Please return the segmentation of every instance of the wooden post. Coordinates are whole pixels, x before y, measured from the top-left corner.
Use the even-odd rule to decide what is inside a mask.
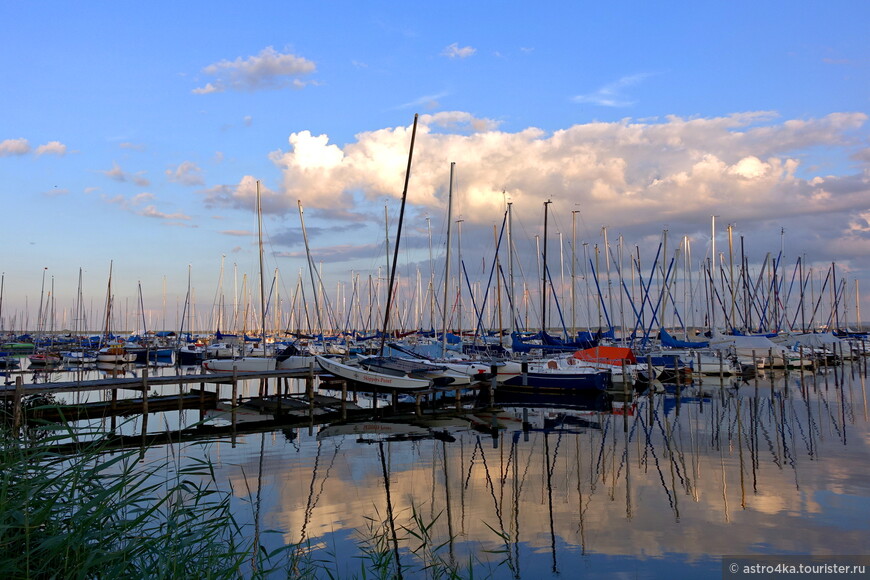
[[[148,371],[147,367],[142,370],[142,382],[143,404],[143,416],[148,414]]]
[[[652,390],[653,382],[656,378],[653,373],[652,359],[651,355],[647,355],[648,376],[649,386]]]
[[[676,376],[676,382],[679,386],[682,382],[682,378],[680,369],[679,364],[679,357],[676,355],[674,355],[673,358],[674,371]]]
[[[144,454],[146,444],[148,417],[149,413],[148,406],[148,371],[147,367],[143,369],[142,382],[142,398],[143,402],[142,409],[142,418],[141,441],[142,448],[140,454]]]
[[[21,425],[23,411],[22,407],[23,389],[23,379],[20,375],[16,377],[15,390],[13,401],[13,429],[17,437],[18,435],[18,430]]]
[[[305,378],[306,396],[310,401],[313,401],[314,393],[313,394],[314,379],[313,362],[309,366],[309,371]]]
[[[232,375],[231,412],[231,423],[235,429],[237,414],[236,410],[238,403],[238,389],[237,368],[234,364]]]
[[[342,391],[341,400],[342,398],[341,407],[341,416],[342,420],[346,420],[347,416],[346,397],[347,399],[347,385],[346,381],[342,381]]]

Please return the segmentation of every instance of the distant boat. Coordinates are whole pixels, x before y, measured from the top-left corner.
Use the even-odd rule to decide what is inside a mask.
[[[7,353],[0,353],[0,368],[10,369],[11,368],[17,368],[20,362],[18,357],[16,357]]]
[[[257,372],[277,370],[306,370],[316,363],[315,356],[303,353],[292,343],[275,356],[248,356],[231,359],[209,359],[202,362],[202,367],[208,371],[217,372]]]
[[[35,349],[35,344],[32,342],[7,342],[0,345],[0,350],[5,351],[11,351],[20,353],[33,352]]]
[[[74,351],[65,351],[61,353],[64,364],[88,364],[97,362],[97,356],[95,352],[83,350],[76,350]]]
[[[61,364],[63,359],[60,354],[52,352],[39,352],[28,356],[31,366],[55,366]]]
[[[112,346],[104,347],[97,352],[97,362],[120,364],[134,362],[138,355],[134,352],[130,352],[122,345],[114,345]]]
[[[560,367],[557,361],[551,360],[544,366],[535,367],[527,372],[512,376],[500,382],[504,386],[519,388],[556,390],[565,391],[602,391],[612,388],[613,381],[610,370],[604,371],[592,368],[572,366],[568,368]]]
[[[201,345],[195,344],[189,344],[179,347],[177,351],[177,360],[180,365],[199,365],[204,360],[205,351],[204,346]]]

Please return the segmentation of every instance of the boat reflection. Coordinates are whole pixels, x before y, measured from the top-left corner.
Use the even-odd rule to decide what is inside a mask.
[[[668,386],[625,402],[530,398],[505,391],[496,395],[494,407],[435,417],[371,416],[361,420],[330,423],[314,430],[299,429],[292,451],[277,438],[264,476],[276,493],[263,525],[285,530],[283,542],[308,541],[356,554],[358,546],[347,537],[381,530],[394,554],[392,575],[411,576],[428,564],[420,560],[414,533],[424,523],[442,563],[498,571],[494,577],[530,578],[555,577],[584,567],[601,573],[625,571],[625,565],[660,567],[662,562],[680,566],[683,577],[719,571],[719,555],[729,553],[860,553],[865,542],[870,488],[863,473],[870,434],[863,376],[780,374],[720,385],[718,381]],[[336,564],[339,576],[359,565],[350,555]],[[300,498],[296,492],[305,481],[312,496]]]

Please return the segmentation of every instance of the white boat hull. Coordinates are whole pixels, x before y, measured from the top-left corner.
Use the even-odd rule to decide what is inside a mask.
[[[308,370],[316,361],[315,356],[291,356],[279,361],[273,357],[264,357],[250,356],[233,359],[209,359],[202,362],[202,367],[207,370],[213,372],[260,372],[278,370]]]
[[[404,376],[395,376],[372,372],[356,367],[346,365],[325,357],[317,356],[317,361],[323,370],[341,378],[385,389],[411,390],[429,389],[432,385],[431,381]]]

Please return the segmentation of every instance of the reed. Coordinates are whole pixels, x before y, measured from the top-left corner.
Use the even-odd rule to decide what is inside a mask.
[[[427,521],[415,505],[391,522],[375,510],[364,529],[356,529],[359,567],[355,570],[345,568],[347,561],[327,546],[304,543],[284,545],[270,552],[234,517],[231,492],[221,490],[210,460],[175,456],[175,448],[169,445],[167,458],[153,459],[146,449],[108,451],[101,432],[59,424],[30,425],[16,433],[0,428],[0,576],[11,579],[48,578],[380,578],[419,578],[444,579],[473,578],[476,571],[489,578],[495,571],[473,554],[460,561],[454,555],[454,537],[442,541],[434,531],[441,514]],[[54,451],[61,443],[67,450],[71,441],[78,443],[79,452],[61,454]]]
[[[175,578],[216,578],[265,577],[276,570],[275,561],[284,562],[280,554],[270,554],[251,543],[232,515],[228,493],[217,491],[211,466],[207,461],[186,461],[182,468],[166,460],[146,460],[140,451],[109,452],[101,448],[99,433],[77,434],[66,428],[47,425],[29,429],[17,438],[7,431],[0,434],[0,574],[8,578],[92,578],[96,577]],[[52,446],[72,439],[83,443],[80,453],[60,455],[52,451]]]

